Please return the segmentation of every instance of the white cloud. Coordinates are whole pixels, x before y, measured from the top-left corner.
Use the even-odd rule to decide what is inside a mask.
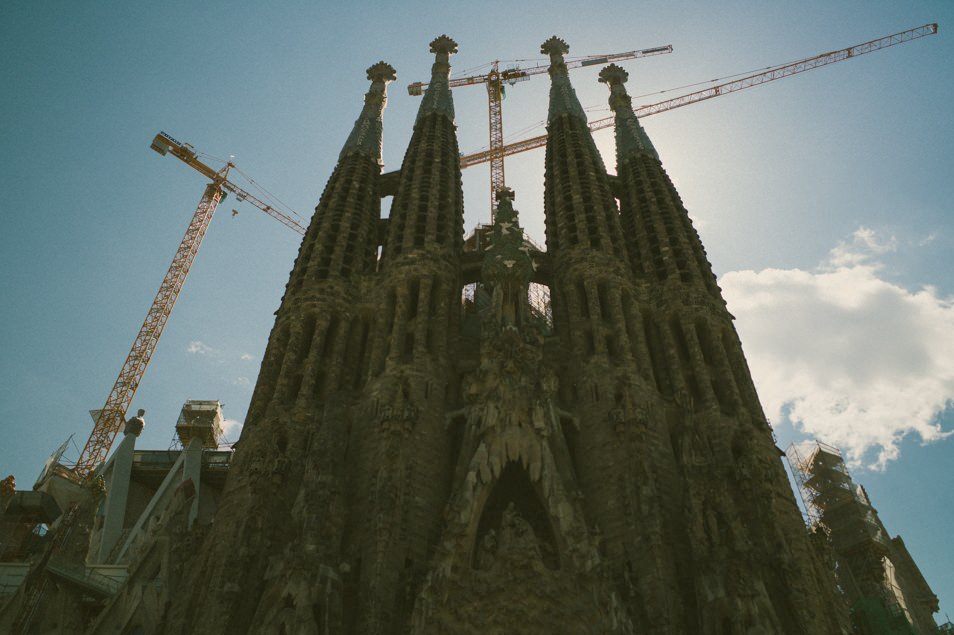
[[[196,340],[194,341],[190,341],[186,349],[186,353],[204,355],[214,353],[214,349],[200,341]]]
[[[861,226],[852,235],[852,239],[848,242],[842,241],[830,252],[827,267],[834,268],[858,265],[870,262],[876,256],[897,251],[897,240],[893,235],[883,241],[879,241],[875,230]]]
[[[236,442],[239,438],[242,429],[243,423],[237,420],[225,418],[222,424],[222,435],[225,441],[232,443]]]
[[[817,271],[787,270],[740,271],[727,273],[719,280],[730,309],[737,317],[737,325],[767,417],[777,421],[786,416],[799,430],[843,449],[852,465],[863,463],[879,469],[898,457],[900,440],[906,435],[916,434],[925,442],[936,441],[951,433],[942,431],[937,419],[954,400],[954,299],[939,297],[932,287],[913,292],[879,277],[880,266],[873,257],[896,250],[895,239],[879,240],[874,231],[860,227],[849,243],[841,242]]]
[[[246,361],[250,361],[256,359],[255,356],[252,355],[248,353],[243,353],[240,357],[241,360]]]
[[[231,383],[234,385],[244,387],[252,387],[252,382],[248,377],[240,376],[233,379]]]

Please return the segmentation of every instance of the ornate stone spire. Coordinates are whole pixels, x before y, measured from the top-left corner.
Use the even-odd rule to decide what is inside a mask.
[[[555,253],[561,250],[577,248],[600,251],[615,261],[614,268],[625,258],[616,205],[611,192],[605,166],[587,125],[587,118],[570,83],[563,56],[570,50],[565,41],[555,36],[542,43],[541,52],[550,56],[551,87],[547,127],[548,134],[546,156],[545,189],[545,209],[548,252]]]
[[[417,121],[428,114],[441,113],[454,122],[454,109],[452,95],[448,85],[448,79],[450,70],[449,57],[458,51],[457,43],[446,35],[442,35],[430,42],[430,51],[435,54],[435,61],[432,67],[431,79],[418,112]]]
[[[391,266],[401,254],[424,248],[438,248],[448,257],[456,258],[463,241],[463,199],[458,145],[454,121],[454,110],[451,92],[448,86],[449,56],[457,51],[457,44],[445,34],[431,41],[430,49],[435,56],[430,83],[418,112],[413,133],[400,170],[400,181],[391,206],[388,228],[381,259],[383,267]]]
[[[647,276],[661,282],[677,278],[682,286],[697,286],[722,303],[716,283],[702,245],[679,196],[660,162],[658,154],[632,109],[631,99],[624,88],[629,73],[612,63],[600,72],[600,80],[610,88],[609,104],[615,112],[616,148],[620,218],[633,270],[637,277]]]
[[[567,43],[556,36],[552,36],[541,45],[541,53],[549,56],[551,60],[549,71],[551,78],[551,86],[548,119],[548,123],[562,114],[570,114],[581,119],[585,123],[587,119],[586,115],[576,96],[575,92],[570,83],[567,68],[563,56],[569,52],[569,47]]]
[[[632,108],[632,101],[626,90],[624,85],[628,78],[628,73],[618,65],[611,64],[600,71],[599,81],[607,84],[610,90],[609,104],[615,115],[617,164],[621,163],[624,157],[640,154],[646,154],[658,160],[658,155],[653,145],[640,124]]]
[[[383,164],[382,156],[383,110],[387,102],[386,85],[397,78],[395,69],[384,61],[380,61],[367,69],[367,78],[373,83],[365,96],[365,105],[350,134],[339,156],[339,160],[353,154],[363,154],[370,157],[380,165]]]

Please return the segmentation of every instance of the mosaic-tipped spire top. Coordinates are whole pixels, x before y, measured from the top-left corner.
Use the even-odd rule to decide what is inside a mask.
[[[458,53],[458,45],[454,40],[445,34],[442,34],[433,40],[430,44],[430,51],[438,55],[438,59],[440,59],[440,55],[449,55]]]
[[[365,97],[364,107],[351,132],[339,156],[339,160],[353,154],[364,154],[382,165],[383,111],[387,102],[386,85],[397,78],[395,69],[384,61],[380,61],[367,69],[367,77],[372,83]]]
[[[617,160],[618,166],[627,157],[642,154],[648,155],[658,160],[658,155],[652,143],[639,122],[632,108],[632,101],[626,90],[624,85],[628,78],[628,72],[616,64],[611,64],[600,71],[599,81],[606,84],[610,90],[609,104],[615,113],[616,143]]]
[[[541,53],[551,57],[551,63],[563,63],[563,56],[568,53],[570,49],[566,41],[554,35],[544,42],[541,46]]]
[[[367,69],[367,79],[373,82],[378,82],[387,83],[396,80],[396,71],[391,65],[383,61],[379,61]]]
[[[441,35],[433,40],[430,44],[430,51],[435,54],[435,61],[432,66],[431,79],[418,112],[417,121],[427,114],[438,113],[445,115],[452,121],[454,120],[454,109],[452,96],[448,84],[448,79],[450,71],[449,56],[458,52],[458,45],[454,40],[446,35]]]
[[[588,119],[570,83],[564,57],[570,50],[568,45],[563,39],[553,36],[541,44],[541,53],[549,56],[551,61],[549,69],[551,80],[551,86],[548,116],[548,123],[563,114],[570,114],[580,119],[585,123]]]

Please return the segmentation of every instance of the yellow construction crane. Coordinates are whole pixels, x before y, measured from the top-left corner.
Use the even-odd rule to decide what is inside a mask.
[[[885,48],[937,33],[938,24],[932,23],[831,52],[804,59],[731,81],[654,104],[637,107],[633,111],[640,117],[644,117],[759,85]],[[503,157],[545,146],[547,138],[546,134],[479,152],[461,156],[461,167],[464,168],[487,162],[502,161]],[[613,116],[589,122],[591,132],[613,126]]]
[[[513,85],[518,82],[529,80],[533,76],[547,72],[550,64],[542,64],[524,68],[511,68],[500,71],[500,59],[490,63],[490,72],[483,74],[451,79],[448,83],[450,88],[485,83],[487,87],[489,112],[489,139],[490,183],[491,219],[493,216],[497,192],[505,188],[504,157],[507,153],[503,151],[502,100],[504,96],[504,84]],[[656,55],[672,53],[672,45],[651,48],[614,54],[589,56],[567,62],[567,68],[571,69]],[[408,85],[408,93],[413,96],[422,96],[428,83],[416,82]]]
[[[177,251],[104,406],[95,417],[94,428],[73,469],[73,474],[80,479],[88,478],[105,459],[116,436],[124,422],[126,412],[133,398],[180,292],[218,204],[228,191],[234,193],[239,201],[246,201],[300,234],[304,235],[306,230],[298,221],[257,198],[228,180],[229,171],[236,166],[230,161],[220,170],[216,171],[198,159],[196,151],[191,145],[181,143],[161,131],[152,141],[152,149],[162,155],[172,154],[211,180],[207,186]]]

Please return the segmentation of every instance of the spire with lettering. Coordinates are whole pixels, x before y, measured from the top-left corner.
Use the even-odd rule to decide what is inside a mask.
[[[321,370],[331,356],[344,354],[345,332],[339,332],[348,325],[339,317],[354,291],[353,279],[375,270],[378,240],[377,231],[381,205],[377,187],[381,169],[382,115],[386,102],[386,85],[397,77],[394,68],[381,60],[366,70],[370,84],[362,111],[340,153],[338,162],[324,189],[294,265],[267,349],[249,411],[250,420],[256,419],[273,402],[307,408],[319,405],[342,378]]]
[[[378,183],[382,162],[382,114],[387,101],[386,85],[396,79],[395,69],[381,60],[367,70],[367,77],[372,83],[365,97],[364,107],[340,153],[338,163],[326,185],[303,243],[290,280],[288,293],[297,292],[312,283],[331,278],[347,278],[355,274],[373,271],[375,263],[377,242],[377,221],[380,216],[380,197],[378,193]]]

